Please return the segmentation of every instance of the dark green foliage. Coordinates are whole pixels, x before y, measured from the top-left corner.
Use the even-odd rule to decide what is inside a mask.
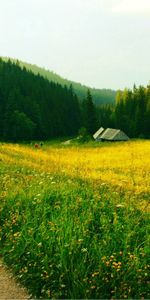
[[[137,88],[134,86],[133,90],[126,89],[123,91],[118,91],[116,98],[116,106],[106,105],[102,106],[98,108],[98,116],[100,125],[107,129],[107,127],[120,129],[124,131],[129,137],[150,138],[150,84],[146,87],[141,87]]]
[[[145,88],[141,86],[138,89],[135,85],[133,90],[118,91],[116,98],[116,105],[110,104],[99,105],[99,103],[106,103],[114,102],[109,100],[103,101],[97,91],[92,89],[92,96],[89,90],[85,97],[85,86],[81,88],[81,94],[75,84],[68,81],[58,80],[56,75],[50,77],[49,72],[27,64],[27,70],[24,63],[0,59],[0,139],[13,141],[37,139],[41,140],[59,137],[76,135],[80,127],[86,128],[88,134],[92,135],[100,126],[107,128],[117,128],[122,130],[130,137],[137,137],[150,138],[150,84]],[[83,98],[79,104],[76,94]],[[95,97],[95,92],[97,95],[98,102]],[[50,81],[50,78],[55,81],[55,83]],[[61,82],[62,86],[56,82]],[[40,76],[37,70],[40,70]],[[35,76],[33,72],[38,75]]]
[[[115,110],[115,126],[123,130],[131,137],[142,137],[149,138],[150,136],[150,85],[145,88],[141,86],[137,89],[134,85],[133,91],[125,89],[123,92],[118,92],[117,96],[117,100]]]
[[[103,105],[97,108],[97,114],[100,126],[104,128],[108,128],[109,127],[114,128],[114,117],[115,119],[114,110],[114,106],[107,104],[109,105]]]
[[[12,63],[11,61],[5,62],[0,59],[0,139],[14,141],[20,140],[45,139],[59,137],[66,135],[67,136],[77,134],[80,127],[80,109],[77,97],[74,93],[72,87],[69,88],[50,82],[39,75],[35,76],[31,71],[27,71],[25,68],[21,69],[18,63]]]
[[[82,106],[82,120],[83,124],[86,129],[88,134],[92,135],[97,130],[98,126],[98,121],[96,111],[96,109],[93,103],[92,97],[90,92],[88,89],[87,94],[87,96],[85,100],[83,101]]]
[[[85,127],[81,127],[79,131],[79,135],[78,140],[79,142],[84,143],[90,140],[91,138],[90,134],[89,136],[87,130]]]
[[[38,67],[38,66],[19,61],[17,61],[18,65],[22,68],[26,67],[25,68],[30,71],[37,75],[39,74],[50,81],[57,83],[63,86],[67,86],[69,88],[71,84],[78,98],[82,100],[86,96],[88,87],[85,86],[80,84],[80,83],[73,82],[63,78],[53,72],[47,70],[43,68]],[[106,104],[108,103],[113,104],[115,103],[116,91],[114,91],[110,89],[97,89],[93,88],[91,90],[93,98],[93,102],[97,105]],[[8,58],[2,58],[7,61],[8,61]],[[11,61],[17,62],[16,61],[16,60],[11,59]]]
[[[30,120],[25,113],[17,111],[14,111],[12,115],[12,120],[11,118],[12,125],[13,126],[9,128],[9,134],[11,134],[11,138],[14,140],[22,140],[31,139],[34,133],[35,127],[36,127],[33,121]]]

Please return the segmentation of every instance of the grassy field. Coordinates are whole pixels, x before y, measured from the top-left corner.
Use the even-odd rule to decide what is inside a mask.
[[[133,141],[122,143],[89,143],[82,145],[45,144],[41,149],[36,149],[31,145],[0,144],[0,226],[1,253],[7,264],[11,266],[15,274],[28,288],[30,293],[38,298],[77,299],[138,299],[149,298],[148,291],[149,222],[148,215],[149,210],[148,203],[150,196],[150,141]]]

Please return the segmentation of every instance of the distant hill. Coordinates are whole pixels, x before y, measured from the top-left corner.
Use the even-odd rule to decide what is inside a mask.
[[[91,88],[87,86],[83,85],[82,85],[79,83],[75,82],[65,79],[53,72],[37,66],[24,62],[10,58],[6,58],[2,57],[3,60],[7,61],[10,59],[11,61],[18,62],[21,68],[25,68],[24,67],[28,70],[31,70],[35,75],[39,74],[50,81],[60,84],[60,85],[69,87],[71,84],[76,94],[81,100],[84,99],[87,93],[87,89],[91,89],[90,90],[92,94],[93,100],[96,105],[107,104],[111,104],[115,103],[116,93],[117,92],[110,89],[101,89]]]

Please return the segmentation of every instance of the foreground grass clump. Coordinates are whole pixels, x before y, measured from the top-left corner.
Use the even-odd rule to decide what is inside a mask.
[[[37,151],[27,147],[8,145],[3,145],[1,153],[1,164],[0,173],[1,193],[0,197],[1,201],[1,252],[7,264],[11,266],[18,277],[36,298],[70,298],[74,299],[85,298],[103,299],[148,298],[148,253],[149,255],[147,201],[149,194],[147,182],[145,184],[147,189],[143,193],[144,183],[144,175],[143,176],[143,186],[141,193],[135,192],[134,185],[130,184],[131,190],[126,191],[123,187],[117,187],[117,183],[113,184],[113,178],[110,179],[110,184],[101,179],[89,178],[93,171],[90,167],[88,176],[82,176],[88,172],[83,157],[84,150],[86,163],[89,151],[89,166],[95,165],[91,154],[92,150],[107,152],[110,146],[112,155],[112,145],[105,147],[93,149],[89,148],[85,150],[82,148],[53,149],[47,148]],[[134,162],[136,172],[134,176],[140,174],[140,182],[143,175],[138,170],[138,164]],[[78,172],[75,168],[75,152],[77,161],[80,157],[81,166],[77,165]],[[74,156],[66,163],[68,153]],[[105,165],[109,163],[110,157],[106,156]],[[116,164],[116,169],[118,176],[121,172],[121,164],[118,171]],[[148,165],[145,169],[146,178],[148,178]],[[132,181],[130,168],[128,182]],[[116,148],[121,146],[114,146],[114,153],[116,153]],[[96,169],[101,166],[95,163]],[[143,170],[144,174],[144,163],[142,160]],[[105,173],[109,172],[106,167]],[[104,172],[103,168],[102,177]]]

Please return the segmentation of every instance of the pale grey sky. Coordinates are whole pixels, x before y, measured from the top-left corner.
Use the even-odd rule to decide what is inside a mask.
[[[146,85],[150,79],[150,0],[0,0],[0,56],[8,56],[32,63],[53,71],[66,78],[72,80],[77,81],[92,87],[117,89],[127,87],[132,87],[134,83]]]

